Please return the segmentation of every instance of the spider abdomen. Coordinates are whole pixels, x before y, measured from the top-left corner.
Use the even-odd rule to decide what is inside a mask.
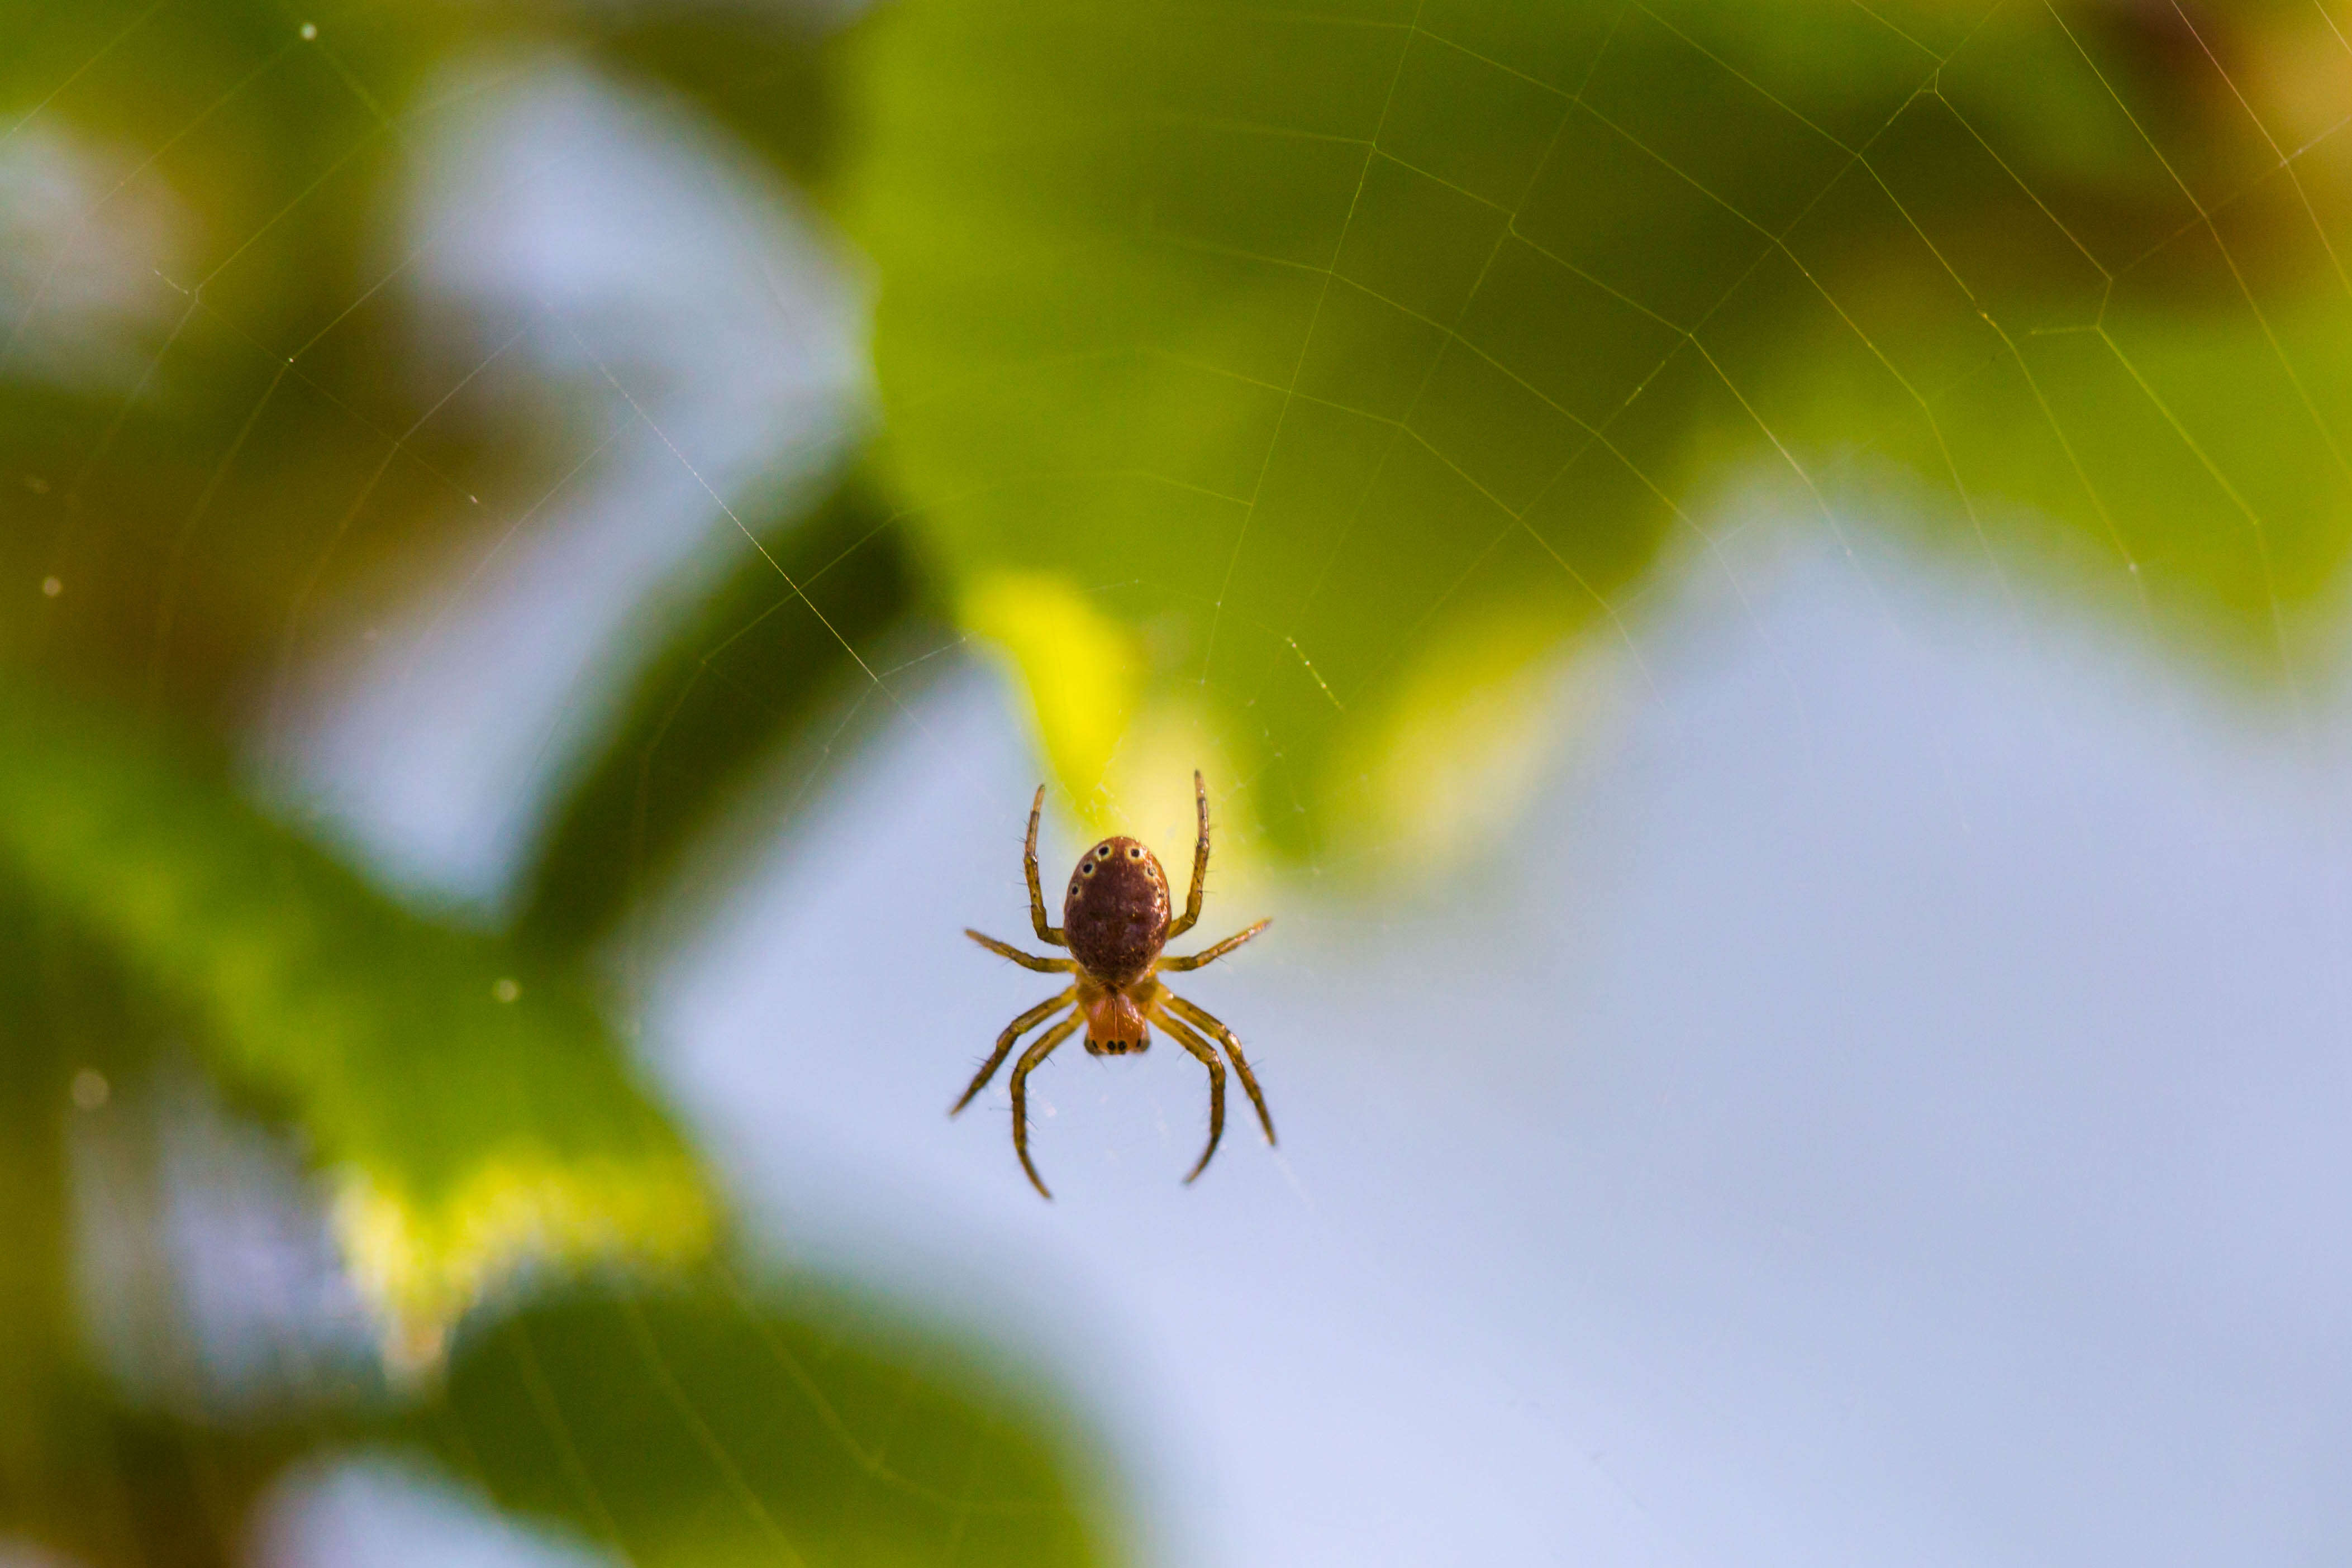
[[[1064,907],[1063,933],[1073,956],[1090,976],[1108,987],[1123,987],[1144,974],[1163,946],[1171,917],[1171,899],[1165,873],[1151,851],[1129,837],[1111,837],[1082,854],[1071,878]]]

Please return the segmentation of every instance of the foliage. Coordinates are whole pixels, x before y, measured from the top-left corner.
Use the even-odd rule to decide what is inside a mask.
[[[608,1293],[555,1301],[488,1333],[458,1359],[439,1410],[419,1428],[510,1508],[563,1521],[643,1565],[783,1562],[891,1563],[931,1561],[1080,1563],[1095,1557],[1062,1458],[1040,1435],[1052,1421],[998,1393],[981,1396],[936,1347],[873,1333],[869,1310],[853,1336],[842,1333],[843,1302],[758,1301],[724,1275],[691,1291]],[[575,1457],[566,1471],[542,1461],[551,1448]]]
[[[738,22],[551,31],[528,17],[425,7],[297,17],[274,4],[1,8],[0,229],[65,166],[108,192],[27,263],[0,262],[0,472],[5,483],[0,661],[0,993],[7,1001],[0,1275],[12,1328],[0,1343],[0,1539],[26,1533],[90,1563],[217,1563],[240,1555],[245,1518],[289,1463],[359,1443],[432,1451],[509,1505],[592,1537],[617,1529],[634,1562],[1087,1562],[1106,1556],[1096,1491],[1059,1415],[987,1374],[971,1347],[817,1289],[746,1282],[695,1150],[644,1084],[604,1013],[595,944],[783,746],[862,694],[836,664],[843,634],[878,647],[920,607],[917,580],[888,510],[853,480],[820,495],[735,498],[764,546],[646,662],[641,696],[551,815],[512,932],[499,935],[397,902],[337,852],[247,800],[236,758],[254,718],[280,706],[297,671],[470,533],[518,515],[573,461],[560,414],[411,375],[419,337],[388,216],[410,144],[451,90],[436,68],[461,51],[584,46],[625,70],[740,73],[815,84],[816,56],[789,35],[757,60]],[[73,1281],[77,1122],[125,1117],[163,1061],[186,1050],[247,1113],[284,1128],[315,1169],[352,1276],[381,1322],[388,1378],[298,1385],[295,1405],[161,1409],[100,1356]],[[167,301],[61,350],[44,336],[79,287],[74,268],[113,262]],[[814,95],[772,154],[814,158],[829,119]],[[96,1074],[113,1105],[77,1110],[77,1077]],[[156,237],[123,214],[145,203],[173,221]]]
[[[248,808],[76,705],[0,691],[0,721],[12,741],[0,761],[0,861],[21,893],[97,941],[186,1019],[227,1081],[278,1103],[304,1128],[316,1158],[336,1176],[335,1215],[355,1274],[387,1325],[389,1355],[404,1365],[434,1363],[454,1318],[506,1274],[527,1263],[632,1255],[675,1261],[707,1247],[713,1222],[709,1197],[682,1143],[629,1080],[594,1010],[572,982],[520,963],[498,941],[441,927],[386,902],[324,853],[274,829]]]
[[[842,653],[845,647],[877,647],[913,612],[917,585],[904,534],[866,476],[852,474],[767,550],[750,552],[644,670],[593,774],[576,784],[541,845],[517,927],[533,945],[574,951],[609,930],[634,896],[660,886],[678,856],[713,828],[727,805],[782,743],[814,727],[827,707],[867,698],[873,683]],[[629,875],[614,876],[614,846],[625,844]]]
[[[1086,595],[1130,647],[1126,711],[1175,710],[1194,747],[1252,782],[1266,824],[1293,853],[1369,841],[1419,855],[1416,824],[1455,821],[1449,751],[1504,756],[1472,695],[1621,622],[1664,563],[1705,562],[1717,549],[1720,495],[1767,481],[1817,515],[1898,489],[1958,543],[1996,560],[2081,561],[2093,589],[2137,595],[2151,625],[2279,666],[2278,628],[2331,593],[2352,521],[2352,293],[2342,265],[2352,163],[2335,131],[2352,55],[2309,8],[1780,4],[1364,0],[1321,7],[909,5],[883,9],[856,43],[864,118],[845,208],[882,273],[877,341],[892,467],[942,569],[960,582],[1048,576]],[[1087,664],[1021,654],[1063,783],[1097,811],[1135,786],[1054,685]]]
[[[269,1],[0,5],[0,992],[9,1047],[0,1061],[0,1524],[100,1563],[217,1563],[285,1466],[352,1441],[434,1450],[512,1508],[651,1563],[1089,1561],[1109,1555],[1078,1437],[941,1335],[812,1287],[748,1287],[694,1147],[643,1083],[605,1013],[599,951],[758,799],[780,756],[849,743],[891,707],[877,671],[940,615],[998,652],[1033,697],[1041,750],[1083,813],[1181,791],[1196,761],[1235,781],[1280,852],[1428,865],[1465,852],[1532,777],[1563,653],[1616,636],[1682,573],[1726,567],[1727,495],[1851,527],[1904,518],[1927,546],[2062,581],[2178,645],[2275,677],[2308,664],[2347,553],[2352,161],[2337,131],[2352,54],[2315,9],[1896,0],[1348,0],[1318,8],[898,0],[840,37],[731,7],[341,6],[302,16]],[[647,640],[619,711],[547,808],[508,930],[402,904],[338,849],[256,804],[240,765],[255,727],[376,612],[555,491],[582,444],[559,400],[512,397],[496,365],[434,366],[404,279],[424,245],[398,217],[412,148],[457,99],[552,50],[667,93],[835,210],[874,262],[881,424],[830,488],[730,497],[758,543]],[[256,1413],[155,1408],[92,1349],[74,1288],[76,1096],[89,1073],[131,1091],[178,1042],[314,1164],[397,1375]],[[22,232],[58,188],[102,195]]]

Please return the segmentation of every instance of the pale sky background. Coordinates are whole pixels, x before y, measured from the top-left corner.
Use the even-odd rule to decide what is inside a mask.
[[[1013,1161],[1000,1089],[958,1122],[942,1114],[989,1040],[1041,983],[971,948],[960,927],[1023,933],[1019,833],[1036,773],[1013,695],[982,662],[960,658],[867,752],[843,758],[646,977],[645,1049],[781,1259],[885,1287],[1042,1367],[1109,1437],[1158,1564],[2336,1563],[2352,1555],[2352,714],[2320,697],[2301,715],[2248,711],[2075,606],[2011,603],[1984,570],[1885,552],[1852,559],[1806,524],[1742,517],[1737,586],[1702,574],[1602,659],[1599,711],[1559,758],[1525,824],[1464,876],[1393,905],[1340,906],[1299,883],[1215,877],[1204,936],[1273,912],[1272,933],[1187,988],[1249,1042],[1285,1139],[1270,1155],[1241,1103],[1210,1174],[1184,1189],[1206,1110],[1199,1068],[1170,1047],[1122,1062],[1067,1051],[1039,1074],[1035,1151],[1060,1200],[1040,1203]],[[824,451],[856,386],[855,305],[786,199],[674,116],[554,59],[513,73],[418,175],[415,231],[442,235],[419,283],[487,345],[528,321],[528,372],[575,393],[614,367],[721,487]],[[266,767],[405,885],[496,907],[541,799],[610,702],[642,619],[712,570],[724,518],[616,409],[613,455],[349,665],[321,674]],[[257,1553],[275,1568],[425,1561],[538,1565],[590,1560],[586,1551],[487,1517],[462,1480],[365,1455],[291,1482]],[[1078,845],[1055,823],[1046,882]],[[1178,850],[1183,824],[1148,822],[1144,836]]]

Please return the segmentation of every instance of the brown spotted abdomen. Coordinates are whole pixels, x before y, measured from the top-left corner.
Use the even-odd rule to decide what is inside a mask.
[[[1123,987],[1139,977],[1155,959],[1164,943],[1171,918],[1170,889],[1162,868],[1152,852],[1132,838],[1114,837],[1098,843],[1082,856],[1071,877],[1064,906],[1063,931],[1071,952],[1087,971],[1107,986]]]

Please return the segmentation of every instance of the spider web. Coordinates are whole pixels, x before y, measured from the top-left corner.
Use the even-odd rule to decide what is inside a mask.
[[[1423,626],[1480,574],[1527,550],[1564,591],[1584,596],[1632,672],[1623,706],[1673,709],[1677,651],[1663,632],[1693,599],[1711,603],[1709,578],[1760,644],[1787,538],[1825,538],[1884,626],[1899,635],[1929,618],[1907,587],[1911,564],[1874,545],[1857,519],[1856,495],[1889,509],[1954,509],[1973,555],[2025,643],[2055,557],[2086,562],[2095,593],[2123,606],[2152,643],[2176,633],[2147,583],[2202,550],[2250,561],[2265,633],[2258,641],[2308,748],[2315,725],[2310,689],[2331,676],[2302,631],[2313,570],[2308,542],[2234,433],[2183,400],[2111,318],[2115,301],[2167,264],[2160,246],[2117,253],[2095,217],[2058,211],[1999,151],[2005,129],[1976,123],[1943,84],[1980,29],[2015,7],[1956,10],[1945,35],[1926,41],[1857,3],[1853,11],[1917,59],[1908,91],[1827,124],[1771,78],[1784,62],[1750,38],[1754,58],[1731,57],[1707,27],[1738,36],[1707,13],[1627,4],[1610,12],[1602,46],[1567,78],[1511,57],[1508,41],[1463,32],[1465,18],[1283,16],[1290,26],[1360,30],[1375,68],[1334,107],[1338,119],[1370,120],[1365,134],[1341,135],[1234,116],[1200,117],[1177,131],[1274,140],[1318,139],[1356,161],[1331,232],[1319,235],[1318,260],[1188,235],[1160,215],[1154,238],[1222,261],[1303,277],[1310,298],[1301,333],[1242,345],[1223,363],[1203,363],[1185,345],[1139,340],[1090,351],[1198,372],[1246,389],[1271,407],[1261,441],[1238,453],[1236,483],[1204,482],[1192,463],[1124,454],[1120,466],[1095,476],[1179,495],[1220,521],[1202,533],[1220,542],[1177,580],[1155,576],[1159,564],[1088,581],[1087,592],[1110,613],[1160,596],[1192,603],[1200,626],[1196,682],[1238,707],[1273,714],[1264,762],[1217,786],[1222,844],[1239,852],[1213,878],[1204,938],[1241,925],[1260,897],[1286,898],[1261,868],[1276,858],[1263,827],[1267,796],[1305,799],[1307,786],[1286,772],[1281,727],[1301,701],[1343,714],[1410,656]],[[383,14],[373,7],[283,15],[275,37],[176,72],[185,113],[148,143],[126,139],[95,172],[57,176],[81,204],[44,232],[51,249],[33,266],[7,273],[9,374],[52,373],[58,364],[99,379],[106,396],[64,451],[77,455],[72,471],[26,475],[37,527],[52,528],[59,600],[81,591],[72,572],[81,506],[130,462],[124,435],[192,357],[239,356],[269,368],[226,439],[192,455],[163,489],[175,509],[160,575],[165,612],[153,620],[152,659],[169,662],[175,597],[193,597],[204,556],[224,549],[221,499],[241,471],[289,461],[268,444],[287,403],[343,426],[343,487],[297,501],[304,569],[266,590],[278,649],[263,726],[295,726],[291,714],[346,712],[383,662],[345,645],[389,594],[379,582],[342,575],[370,521],[383,511],[441,512],[458,569],[427,578],[409,622],[405,690],[456,685],[475,645],[451,627],[480,614],[517,613],[513,599],[476,592],[509,540],[538,538],[540,570],[604,548],[591,534],[566,534],[599,485],[626,496],[630,476],[655,486],[676,526],[661,545],[586,595],[608,615],[510,722],[530,742],[470,787],[492,797],[486,818],[429,795],[414,821],[440,824],[443,848],[402,834],[396,810],[362,789],[336,801],[337,829],[377,855],[388,876],[496,912],[548,799],[612,723],[635,660],[688,600],[749,551],[771,569],[779,587],[760,614],[710,640],[700,677],[719,685],[732,679],[725,661],[757,618],[806,612],[837,644],[835,674],[850,694],[815,727],[818,737],[764,775],[721,848],[677,876],[688,906],[761,917],[808,949],[827,950],[808,932],[821,915],[783,914],[743,890],[742,866],[726,862],[746,844],[765,844],[760,882],[802,878],[794,887],[896,883],[938,862],[937,846],[856,826],[852,803],[866,798],[927,803],[934,821],[969,831],[970,819],[937,803],[943,792],[984,801],[992,838],[953,864],[966,886],[995,889],[987,909],[919,916],[949,931],[966,920],[1018,937],[1022,895],[1010,851],[1025,774],[1010,737],[1014,719],[972,717],[989,700],[955,677],[928,685],[966,646],[962,636],[857,642],[828,621],[819,598],[776,555],[746,495],[807,482],[857,420],[858,390],[835,376],[801,400],[749,384],[739,363],[705,403],[663,383],[678,367],[586,314],[544,296],[484,330],[451,335],[466,346],[449,363],[430,361],[405,424],[352,405],[321,366],[347,352],[380,358],[386,379],[418,374],[383,342],[338,335],[383,292],[499,231],[479,207],[383,245],[362,287],[315,303],[297,331],[253,327],[235,284],[257,246],[370,159],[422,160],[419,145],[537,68],[526,57],[490,57],[495,63],[468,78],[441,77],[439,90],[398,102],[344,54]],[[2230,220],[2253,193],[2284,179],[2307,215],[2309,243],[2324,252],[2346,298],[2342,214],[2302,173],[2337,145],[2336,124],[2294,138],[2267,123],[2243,70],[2223,57],[2186,12],[2178,29],[2208,54],[2214,79],[2243,108],[2246,153],[2216,167],[2181,169],[2076,35],[2083,18],[2046,11],[2052,47],[2071,48],[2176,189],[2185,234],[2210,244],[2315,440],[2340,466],[2347,434],[2334,393],[2297,357],[2294,293],[2245,250]],[[92,256],[167,249],[168,204],[150,213],[152,226],[110,226],[110,214],[160,182],[157,159],[201,142],[208,126],[280,78],[299,78],[340,109],[319,155],[244,225],[193,244],[118,293],[67,297]],[[1475,906],[1528,895],[1512,873],[1475,869],[1466,891],[1402,915],[1283,904],[1281,932],[1299,931],[1295,956],[1254,956],[1235,988],[1250,999],[1228,1003],[1218,980],[1202,977],[1198,994],[1254,1042],[1311,1029],[1297,998],[1313,995],[1318,966],[1339,967],[1364,943],[1391,955],[1392,1003],[1476,976],[1507,933]],[[1117,1081],[1079,1061],[1040,1074],[1041,1155],[1061,1188],[1092,1186],[1124,1199],[1190,1162],[1200,1089],[1172,1052]],[[1577,257],[1547,242],[1537,202],[1546,170],[1573,130],[1619,142],[1638,157],[1641,180],[1687,193],[1712,220],[1748,242],[1685,277],[1652,257]],[[1906,200],[1920,172],[1914,153],[1895,144],[1923,116],[1939,117],[1979,150],[2085,270],[2080,310],[2011,318],[2001,256],[1969,254],[1965,237],[1935,234]],[[2146,498],[2119,493],[2089,455],[2105,433],[2073,426],[2035,368],[2034,346],[2078,340],[2105,360],[2177,443],[2165,471],[2183,461],[2205,475],[2235,519],[2226,529],[2152,548],[2127,526]],[[1814,172],[1771,192],[1719,188],[1699,150],[1678,151],[1665,136],[1675,123],[1664,108],[1651,124],[1614,89],[1612,47],[1633,29],[1679,40],[1746,91],[1750,107],[1812,150]],[[1604,407],[1580,402],[1525,374],[1519,347],[1474,308],[1496,269],[1532,258],[1595,289],[1651,325],[1663,344]],[[1333,601],[1369,564],[1363,520],[1409,461],[1449,473],[1478,504],[1464,526],[1457,573],[1426,584],[1419,615],[1390,625],[1367,661],[1327,655],[1318,639]],[[1997,348],[1944,382],[1923,379],[1919,364],[1950,365],[1908,350],[1914,323],[1873,318],[1882,298],[1823,283],[1808,221],[1857,189],[1876,192],[1916,235],[1927,264],[1950,281],[1953,318],[1980,321]],[[1925,440],[1885,437],[1843,447],[1724,322],[1720,313],[1769,268],[1811,294],[1825,329],[1895,388],[1905,419]],[[1348,260],[1368,191],[1402,172],[1491,215],[1493,237],[1459,305],[1438,314]],[[1513,188],[1506,180],[1467,182],[1419,161],[1396,115],[1426,73],[1444,68],[1479,74],[1548,115],[1556,126],[1541,165]],[[2044,419],[2057,461],[2104,531],[2104,548],[2084,550],[2021,524],[2017,498],[1969,476],[1965,410],[1972,387],[1995,375],[2021,377]],[[690,1434],[707,1461],[713,1553],[814,1561],[816,1553],[778,1524],[738,1438],[712,1423],[712,1396],[677,1375],[657,1334],[625,1298],[623,1353]],[[1697,568],[1679,583],[1650,572],[1616,587],[1596,583],[1548,531],[1546,507],[1603,458],[1615,463],[1664,515]],[[930,1191],[946,1178],[923,1159],[864,1161],[848,1146],[857,1124],[803,1112],[793,1123],[815,1151],[784,1167],[803,1196],[784,1201],[814,1258],[854,1268],[866,1224],[889,1226],[891,1201],[824,1194],[826,1167],[887,1172],[900,1184],[899,1198]],[[1265,549],[1290,521],[1279,511],[1285,457],[1300,440],[1301,414],[1320,410],[1362,422],[1381,433],[1360,486],[1314,547],[1265,564]],[[1366,1230],[1361,1211],[1331,1219],[1338,1199],[1312,1172],[1277,1157],[1281,1200],[1311,1217],[1306,1230],[1339,1274],[1437,1337],[1462,1331]],[[1417,322],[1444,345],[1407,383],[1402,403],[1357,402],[1313,376],[1318,344],[1339,311],[1365,302]],[[1769,459],[1747,468],[1730,506],[1719,469],[1696,476],[1654,469],[1633,428],[1652,394],[1686,376],[1723,402],[1725,429],[1744,426]],[[84,149],[66,130],[80,94],[92,93],[171,2],[125,11],[97,52],[47,64],[0,141],[16,169],[53,167]],[[1530,471],[1522,453],[1474,444],[1445,423],[1442,376],[1464,361],[1512,383],[1570,435]],[[871,1486],[845,1499],[844,1510],[935,1512],[959,1530],[975,1504],[901,1471],[888,1457],[898,1411],[887,1402],[863,1430],[823,1406],[830,1436]],[[569,416],[507,434],[536,446],[516,463],[431,438],[471,397],[543,381],[574,402]],[[688,941],[688,957],[668,946],[675,933],[641,934],[623,945],[620,963],[637,974],[648,1030],[685,1030],[698,1013],[669,966],[726,970],[742,956],[724,936]],[[583,1433],[549,1392],[525,1333],[491,1352],[521,1389],[540,1422],[522,1440],[545,1444],[543,1455],[580,1493],[572,1506],[622,1536],[577,1454]],[[1614,1498],[1630,1539],[1669,1557],[1706,1557],[1675,1523],[1633,1496],[1606,1460],[1596,1460],[1579,1485]],[[1111,785],[1102,808],[1154,842],[1179,846],[1189,839],[1181,791]],[[729,243],[788,266],[818,266],[807,254],[777,260],[769,194],[713,174],[714,211],[734,216]],[[998,1130],[960,1124],[940,1134],[930,1104],[956,1088],[962,1059],[952,1051],[924,1071],[924,1136],[987,1145],[969,1165],[1014,1182]],[[363,785],[387,769],[394,737],[413,733],[430,703],[347,733],[346,759],[327,772]],[[856,1017],[863,1000],[824,994],[823,976],[794,970],[815,994],[795,1002],[807,1031],[789,1047],[796,1068],[831,1049],[827,1029]],[[951,1009],[955,1036],[976,1048],[1026,994],[1013,977]],[[113,324],[136,350],[68,359],[44,345],[50,322],[72,317]],[[730,445],[719,403],[770,398],[761,441],[802,444],[796,460]],[[1363,838],[1310,851],[1308,878],[1339,883],[1396,846]],[[513,202],[581,174],[559,145],[492,193]],[[1037,1308],[974,1263],[956,1276],[1003,1322]],[[498,1465],[462,1428],[444,1434],[454,1471],[495,1488]],[[1534,1422],[1582,1443],[1621,1419],[1594,1409],[1553,1413]],[[1502,1415],[1514,1392],[1498,1376],[1465,1403],[1496,1430],[1520,1419]],[[1231,1124],[1218,1173],[1259,1157],[1244,1107]],[[754,1135],[681,1090],[717,1144]],[[1017,397],[1035,365],[1004,359],[979,372]],[[1438,936],[1428,954],[1398,957],[1406,940],[1429,941],[1437,915],[1469,925],[1451,944]],[[904,1098],[905,1061],[860,1089],[868,1113],[885,1087]],[[1210,727],[1152,743],[1157,771]],[[1257,1056],[1279,1119],[1284,1104],[1277,1052]],[[1079,837],[1057,823],[1046,884]],[[677,1071],[686,1084],[727,1066],[723,1051]],[[1074,1147],[1065,1106],[1097,1123],[1090,1141]],[[640,109],[653,139],[680,136],[674,120]],[[1114,1223],[1076,1193],[1085,1235]],[[764,1113],[793,1115],[791,1099],[751,1097]],[[1146,1516],[1181,1511],[1176,1497],[1146,1498]],[[1262,1254],[1248,1270],[1276,1282],[1284,1268]],[[757,1322],[740,1280],[718,1286]],[[892,737],[852,751],[862,723]],[[272,781],[281,794],[316,789],[316,779]],[[984,1441],[970,1441],[970,1473],[981,1474]],[[764,1172],[759,1156],[730,1149],[724,1157]],[[2276,562],[2289,555],[2302,578],[2291,588]],[[797,1352],[773,1349],[794,1384]],[[1811,696],[1782,668],[1801,711]],[[926,1022],[916,1038],[936,1042],[947,1030]],[[1246,1215],[1215,1210],[1220,1222],[1245,1227]],[[2336,18],[2311,9],[2342,47]],[[740,295],[719,316],[741,324]],[[906,1263],[879,1273],[903,1288]],[[838,298],[801,308],[845,312]],[[1038,492],[1008,486],[1008,506]],[[954,1291],[934,1286],[929,1299],[944,1304]],[[952,503],[918,502],[918,509],[952,510]]]

